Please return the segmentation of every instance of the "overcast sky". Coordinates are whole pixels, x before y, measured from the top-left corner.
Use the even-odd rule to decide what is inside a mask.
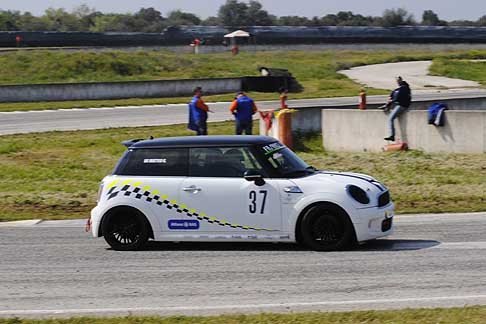
[[[486,0],[480,0],[366,0],[334,0],[330,1],[324,0],[261,0],[259,1],[268,12],[280,16],[288,15],[313,16],[320,16],[341,11],[351,11],[365,15],[381,16],[385,9],[394,8],[404,8],[413,13],[416,19],[420,20],[423,11],[430,9],[435,11],[441,19],[449,20],[464,19],[476,20],[481,16],[486,15]],[[0,10],[12,10],[29,11],[36,15],[42,14],[45,9],[51,7],[70,10],[82,3],[86,4],[102,12],[118,12],[123,13],[134,12],[143,7],[153,7],[165,14],[172,10],[178,9],[194,13],[203,18],[217,14],[218,7],[227,1],[224,0],[130,0],[6,0],[0,0]]]

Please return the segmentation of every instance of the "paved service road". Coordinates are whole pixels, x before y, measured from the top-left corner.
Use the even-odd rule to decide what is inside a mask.
[[[51,110],[19,112],[0,112],[0,135],[58,130],[81,130],[123,127],[153,126],[186,123],[188,118],[187,104],[172,104],[170,105],[127,107]],[[432,90],[414,91],[414,100],[441,100],[447,98],[486,97],[486,90],[475,89],[467,90]],[[311,107],[337,107],[345,105],[357,105],[358,97],[344,97],[342,98],[329,98],[294,100],[289,100],[289,106],[298,108]],[[215,112],[209,115],[209,121],[222,121],[232,119],[229,110],[229,103],[209,103],[210,108]],[[276,109],[279,105],[277,101],[257,102],[260,110]],[[381,104],[386,101],[386,96],[371,96],[367,99],[369,103]],[[394,83],[393,78],[389,83]]]
[[[410,85],[412,89],[425,89],[433,87],[452,88],[464,88],[471,87],[476,88],[481,87],[479,83],[474,81],[429,75],[429,71],[432,61],[415,61],[411,62],[403,62],[369,65],[356,67],[346,70],[338,71],[351,79],[359,83],[364,84],[369,87],[384,89],[393,89],[396,85],[391,82],[397,76],[402,76]]]
[[[78,315],[179,314],[215,314],[233,312],[280,312],[322,310],[336,310],[473,305],[478,304],[486,305],[486,213],[471,214],[417,215],[397,216],[397,233],[388,239],[378,240],[353,251],[325,253],[309,251],[287,244],[239,244],[163,243],[151,244],[149,250],[138,252],[119,252],[108,249],[104,240],[91,238],[76,221],[64,223],[42,222],[34,226],[16,227],[0,226],[0,316],[67,316]]]

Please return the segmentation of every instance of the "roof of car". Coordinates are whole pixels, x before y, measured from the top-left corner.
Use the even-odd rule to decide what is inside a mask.
[[[157,138],[145,140],[131,140],[123,142],[124,145],[131,148],[145,148],[168,147],[217,146],[223,146],[227,145],[232,146],[244,146],[260,144],[268,144],[278,141],[274,138],[265,136],[227,135],[221,136],[196,136],[174,137]]]

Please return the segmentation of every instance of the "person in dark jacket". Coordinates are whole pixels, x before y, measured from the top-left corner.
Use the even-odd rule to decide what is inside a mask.
[[[193,92],[194,96],[189,104],[189,122],[188,127],[189,129],[197,132],[197,135],[207,135],[207,117],[208,117],[207,113],[209,109],[202,99],[202,87],[196,87]]]
[[[410,106],[411,102],[411,91],[408,83],[402,79],[399,75],[396,79],[398,86],[390,95],[388,102],[389,105],[394,106],[389,117],[390,136],[383,139],[390,141],[395,141],[395,131],[394,120],[399,117],[402,113],[406,112]]]
[[[230,106],[230,112],[235,116],[236,126],[236,134],[241,135],[244,131],[246,135],[252,135],[252,122],[253,116],[258,110],[253,100],[244,93],[240,91],[237,96]]]

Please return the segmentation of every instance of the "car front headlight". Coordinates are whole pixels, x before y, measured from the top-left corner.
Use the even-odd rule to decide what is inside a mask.
[[[362,204],[369,204],[370,200],[368,195],[364,190],[359,187],[355,185],[348,185],[347,187],[347,191],[348,193],[353,199]]]

